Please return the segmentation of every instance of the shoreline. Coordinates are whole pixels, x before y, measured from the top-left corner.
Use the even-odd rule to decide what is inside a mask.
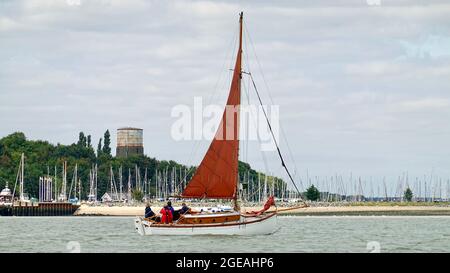
[[[309,207],[305,208],[289,209],[289,207],[279,207],[278,215],[303,216],[450,216],[450,206],[329,206],[325,207],[319,206],[317,207]],[[74,216],[143,216],[145,206],[97,206],[81,205],[79,209],[75,212]],[[242,207],[241,210],[243,213],[261,209],[261,207]],[[155,213],[159,212],[161,208],[160,206],[153,206],[152,208]],[[192,206],[192,210],[199,210],[199,206]],[[272,207],[268,212],[272,212],[276,210]],[[179,207],[174,206],[176,210]],[[289,210],[282,211],[287,208]]]

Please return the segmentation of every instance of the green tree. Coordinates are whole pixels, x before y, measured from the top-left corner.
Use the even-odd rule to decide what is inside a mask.
[[[103,153],[108,154],[106,155],[111,155],[111,150],[110,143],[111,145],[110,136],[109,130],[105,130],[107,131],[104,134],[104,140]]]
[[[99,141],[97,148],[97,157],[100,157],[102,153],[102,138],[100,138]]]
[[[136,201],[142,201],[143,197],[144,197],[144,193],[140,190],[136,189],[132,191],[132,199]]]
[[[90,148],[92,147],[91,139],[91,135],[88,135],[87,138],[87,147]]]
[[[412,191],[409,187],[405,190],[404,195],[404,199],[408,201],[408,202],[412,202],[411,201],[413,197],[413,193]]]
[[[320,193],[318,189],[313,185],[312,185],[307,189],[306,194],[306,198],[311,201],[317,201],[320,197]]]
[[[79,135],[79,139],[77,145],[81,147],[86,147],[86,138],[83,132],[80,132]]]
[[[182,165],[174,161],[159,161],[144,155],[136,155],[125,158],[116,158],[103,153],[102,139],[100,139],[98,147],[88,147],[78,145],[76,137],[74,137],[75,143],[68,145],[60,144],[54,145],[46,141],[38,140],[28,140],[23,133],[17,132],[4,137],[0,139],[0,191],[8,181],[11,189],[14,185],[22,153],[25,153],[25,192],[36,198],[39,194],[39,178],[49,172],[52,176],[55,172],[58,179],[58,191],[61,191],[61,177],[63,164],[67,160],[68,178],[67,192],[69,192],[70,184],[70,178],[73,174],[75,165],[77,164],[78,176],[81,180],[82,198],[86,199],[89,192],[90,173],[93,166],[98,165],[98,198],[106,192],[110,192],[110,169],[112,165],[115,178],[119,177],[118,167],[122,167],[122,174],[127,181],[127,170],[131,169],[131,184],[136,185],[135,165],[139,166],[141,173],[141,179],[144,178],[144,170],[148,170],[151,194],[154,194],[155,182],[156,170],[160,176],[166,173],[169,181],[175,181],[186,175],[186,182],[195,174],[196,167]],[[258,175],[263,182],[266,174],[255,172],[248,163],[239,162],[239,176],[248,182],[246,189],[256,190],[258,186]],[[275,181],[277,189],[286,183],[280,179],[269,176],[268,181],[270,185]],[[144,192],[134,191],[133,199],[141,201]],[[89,135],[85,140],[89,146]],[[80,145],[83,141],[83,137],[81,137]],[[176,174],[176,178],[171,176]],[[124,189],[126,193],[126,183]],[[95,148],[97,148],[98,157]]]

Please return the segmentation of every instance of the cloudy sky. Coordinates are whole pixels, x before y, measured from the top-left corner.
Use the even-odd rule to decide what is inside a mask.
[[[306,170],[311,176],[351,175],[379,181],[384,175],[393,189],[399,175],[407,171],[411,179],[432,174],[447,180],[450,175],[450,5],[447,1],[395,1],[373,0],[332,1],[237,1],[52,0],[0,0],[0,138],[15,131],[22,131],[31,139],[42,139],[67,144],[75,142],[80,131],[93,135],[94,146],[107,128],[112,132],[115,146],[115,128],[130,126],[144,128],[146,154],[159,159],[172,159],[187,164],[198,164],[207,146],[206,142],[173,140],[170,127],[176,120],[170,115],[173,107],[181,104],[192,106],[196,97],[203,97],[205,103],[224,104],[228,90],[237,33],[238,13],[244,10],[245,18],[244,69],[253,72],[265,102],[280,106],[280,122],[288,143],[282,137],[281,146],[296,177],[305,180]],[[245,159],[253,166],[285,177],[275,153],[261,153],[251,142]]]

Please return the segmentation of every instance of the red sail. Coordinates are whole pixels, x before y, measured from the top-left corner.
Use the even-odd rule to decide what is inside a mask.
[[[193,177],[183,192],[181,197],[196,198],[217,198],[230,199],[236,197],[236,192],[238,180],[238,176],[239,122],[241,67],[242,44],[240,41],[234,72],[227,104],[218,129],[212,142],[202,161]],[[242,38],[242,20],[241,27],[240,38]]]

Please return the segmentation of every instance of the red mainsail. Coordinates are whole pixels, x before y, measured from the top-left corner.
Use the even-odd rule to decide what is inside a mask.
[[[242,36],[242,13],[240,19],[240,39],[238,52],[229,94],[226,106],[219,126],[214,138],[207,151],[201,163],[198,167],[194,175],[182,193],[182,197],[193,198],[219,198],[228,199],[235,198],[236,194],[238,179],[238,160],[239,138],[239,124],[241,76]]]

